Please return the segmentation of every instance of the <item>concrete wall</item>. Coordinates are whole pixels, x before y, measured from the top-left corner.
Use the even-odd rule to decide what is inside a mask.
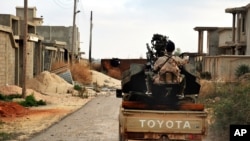
[[[13,31],[13,35],[20,35],[20,26],[21,26],[19,22],[20,22],[19,19],[21,18],[12,15],[2,14],[0,14],[0,25],[2,25],[6,26],[11,27]]]
[[[27,42],[27,46],[26,50],[27,54],[27,59],[26,74],[26,78],[29,79],[33,78],[34,72],[33,68],[34,62],[34,49],[35,45],[34,42]]]
[[[0,85],[4,85],[8,84],[13,85],[15,84],[15,62],[16,58],[15,57],[15,48],[12,47],[11,40],[9,33],[5,32],[4,32],[0,30],[0,55],[1,53],[0,60]]]
[[[33,52],[34,55],[33,56],[34,65],[33,68],[33,72],[34,76],[35,76],[41,73],[44,69],[44,61],[43,48],[40,40],[39,42],[35,43],[35,46]]]
[[[208,54],[209,56],[224,55],[233,55],[232,48],[226,43],[232,41],[232,30],[228,28],[223,28],[223,27],[221,28],[216,29],[218,30],[208,31],[207,39],[208,49]]]
[[[223,31],[219,32],[219,47],[223,47],[227,46],[226,42],[231,41],[232,41],[232,29],[224,29],[226,30],[221,30]]]
[[[28,21],[33,21],[33,18],[37,17],[36,16],[36,11],[37,11],[36,7],[28,7],[27,15]],[[24,7],[16,7],[16,16],[21,17],[22,21],[24,18]]]
[[[34,63],[34,57],[35,55],[34,54],[35,42],[27,42],[26,55],[27,56],[26,60],[27,58],[26,62],[27,60],[26,67],[26,78],[29,79],[33,78],[35,75],[34,68],[34,64],[36,65],[36,67],[40,65],[41,65],[41,64]],[[19,59],[18,57],[19,64],[17,64],[18,69],[19,73],[18,75],[19,81],[18,83],[21,85],[23,81],[22,80],[23,74],[22,76],[23,72],[23,46],[22,42],[20,42],[20,46],[18,54]]]
[[[235,76],[235,72],[238,67],[243,64],[249,65],[250,63],[250,56],[231,55],[223,55],[219,56],[208,56],[204,57],[204,66],[203,71],[206,72],[210,72],[213,80],[225,81],[230,82],[237,80],[237,77]]]
[[[11,19],[10,21],[11,17],[10,19],[11,15],[1,14],[0,15],[0,25],[8,26],[11,27]]]
[[[67,44],[66,48],[67,48],[70,53],[72,50],[72,27],[58,26],[37,26],[36,28],[37,34],[44,37],[44,40],[54,40],[66,42]],[[78,29],[79,28],[76,28],[75,33],[75,50],[75,54],[78,54],[78,48],[80,48],[80,35]]]
[[[71,37],[70,33],[72,32],[70,28],[63,26],[37,26],[37,34],[44,37],[44,40],[56,40],[69,42],[71,38]]]
[[[1,51],[2,57],[5,55],[10,62],[6,63],[7,69],[4,64],[1,68],[2,68],[2,71],[5,67],[8,71],[8,75],[12,75],[7,78],[13,80],[8,84],[13,84],[18,85],[22,84],[23,66],[23,43],[22,39],[20,40],[15,40],[15,35],[13,35],[12,31],[12,27],[9,27],[0,25],[0,30],[2,34],[4,34],[5,35],[0,37]],[[34,68],[34,64],[38,65],[37,66],[41,65],[42,62],[38,62],[34,63],[35,58],[34,57],[34,48],[37,43],[29,40],[27,43],[27,63],[26,74],[28,79],[31,78],[35,75],[34,70],[37,68]],[[5,80],[4,76],[0,76],[0,80]],[[30,34],[29,33],[29,37],[35,37]],[[6,49],[5,50],[7,44],[8,48]],[[40,71],[40,69],[37,71],[36,72]],[[14,72],[13,76],[12,72]],[[1,63],[3,63],[2,60]]]
[[[219,41],[219,37],[218,30],[213,30],[211,31],[207,31],[207,44],[208,46],[207,51],[208,55],[212,56],[214,55],[218,55],[220,52],[218,46]]]

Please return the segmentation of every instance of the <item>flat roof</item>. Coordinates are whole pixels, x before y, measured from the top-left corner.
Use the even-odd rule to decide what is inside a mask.
[[[204,30],[202,31],[207,30],[205,31],[218,30],[220,31],[232,29],[232,27],[195,27],[194,30],[199,31],[200,30]]]
[[[249,7],[250,9],[250,3],[245,6],[230,8],[226,8],[225,11],[227,13],[239,13],[246,12]]]
[[[202,30],[215,30],[219,28],[217,27],[196,27],[193,29],[197,31]]]

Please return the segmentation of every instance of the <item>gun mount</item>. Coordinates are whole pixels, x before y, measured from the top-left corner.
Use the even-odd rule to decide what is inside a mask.
[[[146,51],[147,60],[147,64],[131,64],[130,68],[123,73],[122,80],[122,88],[118,95],[124,94],[123,96],[123,100],[128,101],[137,101],[149,103],[154,104],[152,103],[169,104],[175,104],[185,99],[190,99],[189,95],[197,97],[200,89],[200,85],[196,77],[187,71],[184,66],[179,67],[181,74],[185,76],[185,80],[180,83],[172,83],[156,84],[152,81],[154,77],[158,72],[153,69],[156,61],[159,57],[164,56],[164,53],[169,42],[168,37],[158,34],[154,34],[151,41],[152,46],[149,46],[149,44],[146,44],[147,52]],[[192,99],[190,100],[193,102],[196,100]]]

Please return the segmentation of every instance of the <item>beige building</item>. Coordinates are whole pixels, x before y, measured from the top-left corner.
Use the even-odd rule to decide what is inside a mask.
[[[75,48],[74,46],[74,51],[72,51],[72,45],[73,47],[72,40],[72,34],[73,30],[72,26],[67,27],[65,26],[45,26],[41,25],[36,27],[37,34],[43,37],[44,37],[44,41],[45,43],[50,42],[64,42],[66,43],[64,47],[63,47],[68,53],[70,55],[67,60],[69,60],[71,57],[72,52],[74,52],[74,56],[76,59],[79,55],[80,57],[80,33],[77,26],[74,31],[75,32],[74,37],[74,42]]]
[[[235,77],[235,72],[238,66],[244,64],[250,66],[250,4],[247,5],[241,7],[229,8],[225,9],[225,13],[232,13],[232,27],[195,27],[194,30],[198,32],[198,53],[201,54],[203,53],[203,40],[204,31],[208,32],[207,33],[207,52],[205,56],[201,56],[199,60],[202,60],[202,72],[211,72],[212,79],[216,80],[227,81],[233,81],[237,80],[236,75]]]
[[[250,2],[248,5],[240,7],[230,8],[228,8],[224,11],[227,13],[231,13],[232,15],[232,40],[228,42],[228,46],[230,46],[234,49],[235,49],[236,54],[241,55],[250,55],[250,15]]]
[[[0,73],[0,85],[13,84],[17,85],[21,85],[22,79],[21,81],[22,76],[23,66],[23,30],[22,26],[24,22],[23,17],[6,14],[0,14],[0,37],[1,35],[0,42],[0,48],[4,57],[3,57],[1,62],[0,63],[1,68]],[[31,78],[42,71],[41,63],[41,56],[42,52],[41,47],[41,43],[42,37],[36,35],[35,25],[32,21],[28,21],[28,31],[27,54],[27,61],[30,63],[27,63],[26,73],[27,79]],[[17,7],[17,13],[20,12]]]
[[[11,28],[6,26],[0,25],[0,51],[2,55],[0,57],[0,85],[9,84],[15,84],[17,80],[17,78],[15,78],[16,74],[18,74],[18,69],[16,69],[16,61],[18,61],[18,56],[16,53],[16,49],[17,51],[19,47],[18,45],[15,41]]]
[[[72,27],[58,26],[42,26],[43,21],[43,17],[36,17],[36,13],[37,11],[36,7],[29,7],[27,12],[28,38],[26,49],[27,62],[26,65],[26,79],[30,79],[37,75],[43,71],[52,71],[54,63],[60,62],[64,62],[69,63],[71,54],[74,54],[76,58],[79,56],[80,50],[79,44],[80,34],[77,27],[75,27],[75,41],[73,42],[75,45],[75,51],[72,50]],[[0,86],[9,84],[22,86],[23,64],[23,37],[24,11],[24,7],[16,7],[16,15],[4,14],[0,14],[0,49],[2,54],[3,54],[0,58]]]

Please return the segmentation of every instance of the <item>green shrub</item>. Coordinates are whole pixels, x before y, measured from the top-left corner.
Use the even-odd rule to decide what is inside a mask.
[[[214,121],[210,127],[210,132],[212,132],[213,136],[217,138],[212,141],[229,140],[229,130],[230,124],[241,124],[245,125],[246,124],[250,124],[250,110],[249,112],[250,106],[250,87],[248,86],[244,86],[236,84],[225,84],[225,86],[221,87],[216,92],[216,97],[220,97],[220,101],[213,104],[212,107],[214,111],[213,114]]]
[[[239,65],[236,69],[235,74],[238,78],[239,77],[245,74],[245,73],[249,73],[250,71],[250,67],[248,65],[244,64],[241,64],[243,65]]]
[[[30,95],[26,97],[25,100],[26,101],[21,101],[19,104],[25,107],[29,107],[42,105],[46,105],[46,102],[42,100],[37,101],[34,97],[33,95]]]
[[[74,85],[74,89],[78,91],[78,96],[82,98],[88,98],[88,96],[86,88],[79,85]]]
[[[0,132],[0,141],[5,141],[13,139],[17,136],[18,136],[18,134],[12,133],[10,133]]]
[[[74,85],[74,89],[78,91],[81,91],[82,89],[83,88],[79,85]]]
[[[0,100],[7,101],[11,101],[15,98],[22,98],[22,96],[18,94],[6,95],[4,95],[0,94]]]
[[[42,100],[37,101],[34,97],[33,94],[28,96],[27,96],[24,101],[19,102],[19,104],[26,107],[37,106],[42,105],[46,105],[46,102]],[[5,101],[11,101],[15,98],[22,98],[22,95],[18,94],[8,95],[4,95],[0,94],[0,100]]]

